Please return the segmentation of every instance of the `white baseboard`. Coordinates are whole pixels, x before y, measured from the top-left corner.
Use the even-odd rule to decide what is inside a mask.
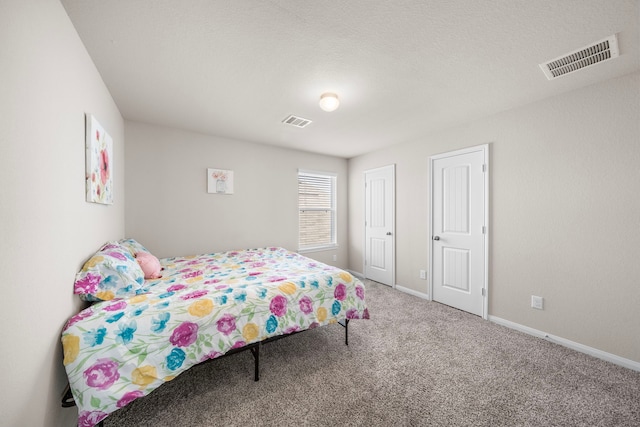
[[[429,298],[428,294],[413,290],[414,289],[407,288],[396,284],[395,289],[408,294],[424,299],[429,300]]]
[[[545,339],[555,343],[566,347],[589,355],[615,364],[629,369],[640,372],[640,362],[633,361],[607,352],[559,337],[513,322],[494,316],[490,315],[488,320],[506,327],[526,333],[530,335]]]
[[[352,270],[348,269],[344,270],[348,272],[351,274],[361,280],[364,280],[364,276],[362,273]]]
[[[413,290],[396,284],[396,285],[391,287],[399,291],[418,297],[424,299],[429,300],[428,294]],[[362,273],[352,270],[347,269],[346,271],[353,275],[361,280],[366,279]]]

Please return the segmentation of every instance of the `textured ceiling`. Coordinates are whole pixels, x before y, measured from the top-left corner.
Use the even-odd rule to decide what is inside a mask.
[[[390,145],[416,139],[420,136],[640,69],[640,0],[451,0],[447,1],[295,0],[61,0],[125,119],[348,158]],[[537,65],[616,33],[618,37],[621,56],[549,82]],[[330,114],[318,107],[319,95],[327,90],[340,94],[341,108]],[[304,129],[293,128],[280,122],[291,113],[314,121]]]

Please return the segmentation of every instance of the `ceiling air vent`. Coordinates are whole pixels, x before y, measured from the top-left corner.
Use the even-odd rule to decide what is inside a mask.
[[[282,119],[282,123],[296,127],[301,128],[303,128],[313,122],[311,120],[296,116],[292,115],[290,115],[283,120]]]
[[[607,38],[543,64],[539,64],[546,77],[550,80],[592,65],[618,57],[619,53],[617,39],[615,34]]]

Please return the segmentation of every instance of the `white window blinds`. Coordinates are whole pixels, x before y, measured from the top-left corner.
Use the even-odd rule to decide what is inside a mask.
[[[298,175],[299,209],[299,251],[314,250],[332,247],[336,247],[336,175],[331,173],[311,172],[299,170]]]

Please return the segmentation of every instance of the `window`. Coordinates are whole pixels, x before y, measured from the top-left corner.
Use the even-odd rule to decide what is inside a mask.
[[[336,173],[315,172],[298,170],[299,212],[299,252],[332,248],[337,246],[336,231]]]

